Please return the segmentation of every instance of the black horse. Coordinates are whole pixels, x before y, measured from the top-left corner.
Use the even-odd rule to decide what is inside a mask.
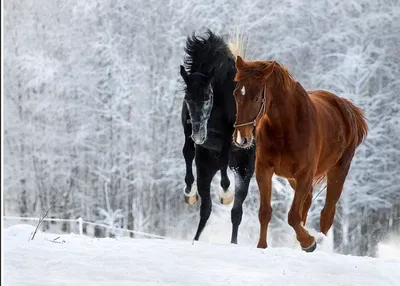
[[[180,72],[185,84],[185,95],[183,103],[181,116],[185,137],[185,143],[183,149],[183,153],[186,163],[186,174],[185,178],[186,186],[184,191],[185,203],[194,204],[197,200],[199,194],[201,198],[200,219],[197,231],[194,240],[198,240],[211,213],[212,205],[210,190],[211,180],[219,169],[221,173],[221,185],[220,200],[222,204],[229,204],[235,195],[234,205],[231,211],[232,230],[231,243],[237,243],[238,229],[242,219],[242,205],[247,195],[250,181],[254,173],[255,151],[254,145],[248,149],[242,149],[235,146],[232,142],[233,127],[236,117],[236,106],[233,93],[236,84],[233,79],[236,73],[234,57],[226,42],[207,29],[206,37],[200,37],[193,34],[186,39],[184,66],[180,66]],[[228,164],[235,175],[235,194],[229,190],[230,181],[227,175]],[[194,157],[197,171],[197,189],[194,183],[194,177],[192,171],[192,164]]]

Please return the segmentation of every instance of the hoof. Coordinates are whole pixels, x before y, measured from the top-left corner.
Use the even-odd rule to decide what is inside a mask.
[[[302,249],[303,251],[311,253],[311,252],[315,251],[316,247],[317,249],[317,244],[315,240],[314,240],[312,244],[310,244],[312,245],[306,248],[303,248],[302,246]]]
[[[264,249],[266,249],[268,247],[266,243],[260,243],[260,241],[257,245],[257,248]]]
[[[197,188],[196,184],[193,184],[190,190],[190,192],[189,193],[187,188],[184,189],[184,197],[185,203],[190,204],[188,205],[192,205],[194,204],[198,201],[199,197],[197,190]]]
[[[233,201],[234,197],[234,192],[233,192],[228,188],[226,191],[223,189],[220,190],[220,203],[224,205],[228,205]]]
[[[189,197],[185,196],[185,203],[190,204],[188,205],[193,205],[197,202],[199,197],[197,193],[195,196],[191,197]]]

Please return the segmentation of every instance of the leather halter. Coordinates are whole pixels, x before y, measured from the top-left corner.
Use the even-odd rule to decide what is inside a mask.
[[[258,113],[254,120],[244,123],[238,124],[237,125],[235,121],[234,128],[250,125],[253,125],[255,128],[257,123],[257,118],[259,117],[261,113],[265,113],[266,97],[266,88],[264,85],[264,89],[262,103],[261,105]]]

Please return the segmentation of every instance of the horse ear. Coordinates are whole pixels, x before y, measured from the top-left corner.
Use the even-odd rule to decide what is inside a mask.
[[[237,59],[235,64],[237,69],[241,69],[245,67],[246,64],[245,63],[243,59],[238,54]]]
[[[186,83],[187,83],[188,77],[187,73],[185,69],[181,64],[180,66],[180,73],[182,77],[185,82]]]

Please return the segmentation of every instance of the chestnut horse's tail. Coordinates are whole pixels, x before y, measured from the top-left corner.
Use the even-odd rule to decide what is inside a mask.
[[[237,55],[238,56],[245,58],[246,57],[247,41],[242,33],[238,28],[234,33],[230,35],[228,42],[228,46],[234,57],[236,62]]]
[[[363,142],[367,135],[368,131],[368,127],[365,116],[363,112],[360,108],[356,106],[348,100],[343,98],[343,99],[349,108],[351,113],[354,117],[352,117],[354,120],[356,127],[357,137],[356,142],[357,146],[361,144]]]

